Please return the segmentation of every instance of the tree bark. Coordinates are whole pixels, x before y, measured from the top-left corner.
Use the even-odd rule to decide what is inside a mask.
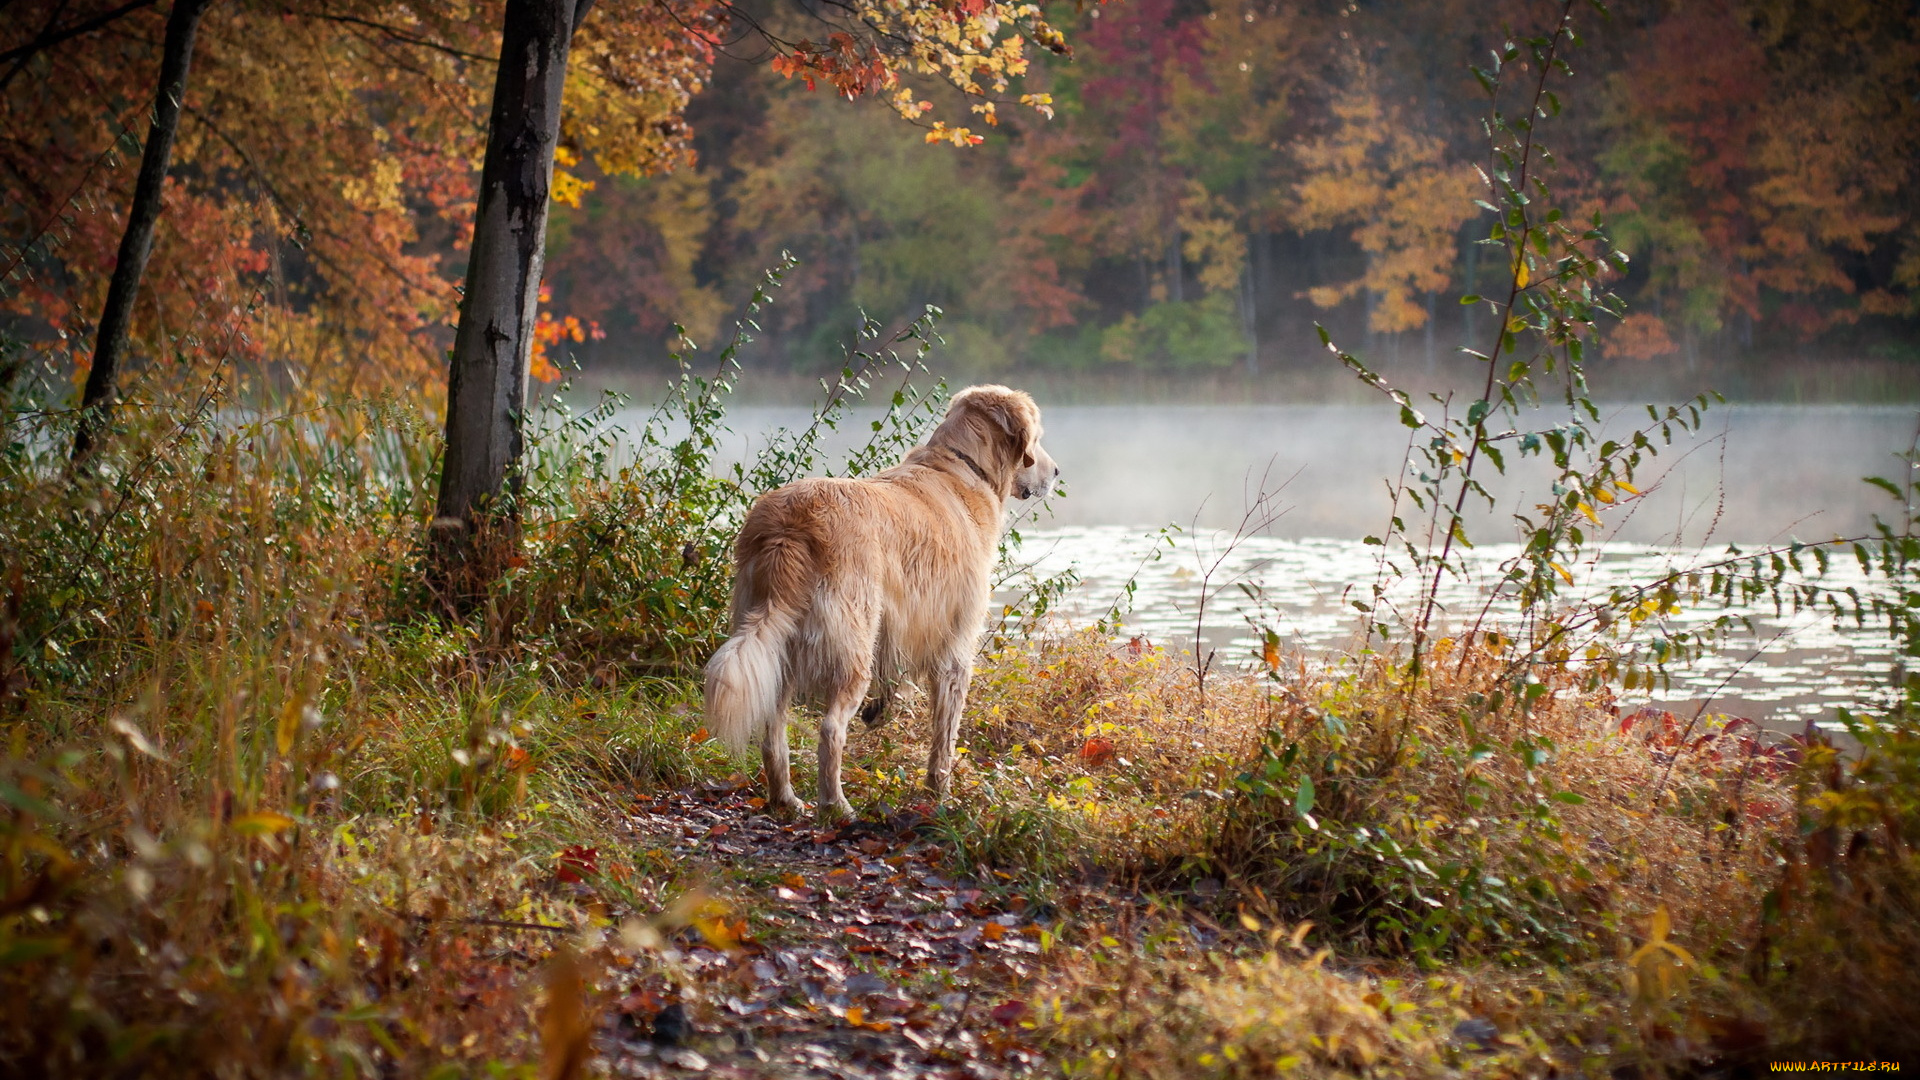
[[[1257,376],[1259,369],[1258,297],[1260,261],[1259,254],[1264,238],[1262,234],[1256,232],[1250,236],[1248,244],[1248,255],[1243,277],[1241,312],[1247,347],[1244,360],[1246,373],[1250,376]]]
[[[432,540],[437,573],[456,607],[465,607],[477,588],[494,579],[517,546],[519,466],[524,447],[523,426],[556,144],[572,33],[591,6],[591,0],[508,0],[466,281],[448,376],[446,446]]]
[[[198,23],[210,0],[174,0],[166,28],[158,90],[131,205],[98,328],[92,362],[84,389],[72,453],[75,466],[83,466],[104,428],[115,391],[118,370],[129,346],[135,301],[152,248],[175,137]]]

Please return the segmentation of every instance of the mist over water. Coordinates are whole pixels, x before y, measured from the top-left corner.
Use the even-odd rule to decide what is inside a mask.
[[[1326,538],[1353,540],[1383,531],[1390,503],[1386,484],[1399,474],[1410,434],[1390,407],[1359,405],[1047,405],[1043,402],[1046,446],[1060,465],[1066,493],[1029,522],[1037,529],[1083,526],[1230,528],[1241,518],[1247,495],[1264,481],[1286,512],[1264,535],[1287,539]],[[1893,456],[1911,445],[1920,414],[1908,406],[1734,404],[1712,407],[1698,435],[1675,429],[1673,443],[1645,461],[1634,481],[1647,494],[1630,515],[1609,515],[1606,539],[1645,544],[1759,544],[1797,537],[1807,541],[1868,531],[1874,513],[1893,508],[1884,493],[1860,482],[1867,475],[1893,476],[1903,465]],[[1512,477],[1483,476],[1500,501],[1492,513],[1475,499],[1475,538],[1487,542],[1515,539],[1509,515],[1545,497],[1549,473],[1539,462],[1507,454]],[[757,405],[731,408],[725,461],[744,460],[765,443],[765,432],[806,425],[812,416],[807,406]],[[876,411],[856,412],[823,442],[831,464],[868,437]],[[1648,423],[1644,407],[1620,405],[1603,410],[1606,435],[1616,436]],[[615,420],[630,429],[645,420],[645,410],[628,409]],[[1542,426],[1554,423],[1554,413],[1542,411]]]
[[[1361,541],[1385,530],[1390,503],[1387,483],[1399,474],[1410,436],[1390,407],[1353,405],[1074,405],[1045,407],[1046,447],[1060,464],[1067,491],[1048,507],[1019,507],[1020,558],[1037,576],[1072,570],[1082,582],[1061,608],[1070,623],[1105,615],[1131,578],[1138,586],[1122,630],[1177,651],[1197,649],[1232,667],[1249,662],[1257,646],[1256,629],[1274,628],[1290,648],[1317,657],[1333,657],[1354,644],[1357,626],[1346,590],[1373,582],[1380,550]],[[1873,515],[1898,509],[1887,496],[1860,479],[1871,474],[1898,479],[1898,458],[1914,440],[1916,412],[1905,406],[1809,405],[1721,405],[1709,410],[1698,434],[1679,430],[1635,475],[1645,497],[1603,515],[1608,526],[1575,573],[1570,595],[1585,596],[1742,547],[1870,533]],[[1831,716],[1834,705],[1865,703],[1880,691],[1894,656],[1878,632],[1834,628],[1826,616],[1752,610],[1759,634],[1739,636],[1720,654],[1674,672],[1671,688],[1624,698],[1687,712],[1709,698],[1712,710],[1753,717],[1778,730]],[[1547,497],[1551,474],[1539,461],[1508,454],[1509,477],[1486,474],[1498,506],[1473,505],[1471,578],[1446,582],[1442,597],[1451,621],[1476,617],[1498,564],[1518,550],[1511,514]],[[729,460],[743,460],[764,443],[764,432],[809,422],[805,406],[743,406],[730,412]],[[1264,485],[1285,512],[1262,534],[1233,542],[1247,500]],[[856,414],[825,441],[829,463],[868,437],[873,414]],[[1644,407],[1619,406],[1604,412],[1606,435],[1616,437],[1648,422]],[[1674,617],[1678,624],[1703,624],[1722,612],[1699,608]],[[1400,513],[1411,527],[1425,518],[1404,502]],[[1845,584],[1867,585],[1842,566]],[[1169,537],[1155,537],[1168,524],[1181,527]]]
[[[1358,538],[1384,530],[1390,504],[1386,484],[1399,473],[1410,433],[1388,407],[1340,405],[1254,406],[1131,406],[1067,406],[1046,411],[1047,445],[1068,480],[1068,497],[1057,504],[1049,523],[1061,526],[1191,524],[1214,528],[1232,527],[1241,515],[1247,491],[1265,477],[1287,511],[1268,534],[1284,538]],[[1890,506],[1884,494],[1860,482],[1866,475],[1891,475],[1899,464],[1892,455],[1912,443],[1917,414],[1906,407],[1729,405],[1712,408],[1699,435],[1681,432],[1643,465],[1636,482],[1648,498],[1607,537],[1637,543],[1767,542],[1793,536],[1814,539],[1859,533]],[[1546,469],[1509,452],[1510,480],[1484,467],[1500,506],[1475,523],[1479,540],[1514,540],[1509,514],[1541,500],[1547,493]],[[1621,406],[1604,413],[1607,435],[1618,435],[1648,421],[1644,408]]]

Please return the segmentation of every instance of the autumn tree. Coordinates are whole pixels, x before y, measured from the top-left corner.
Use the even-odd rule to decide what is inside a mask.
[[[1332,130],[1295,148],[1305,175],[1295,187],[1294,219],[1305,228],[1352,225],[1354,238],[1368,258],[1363,276],[1312,290],[1315,305],[1330,308],[1358,294],[1366,298],[1368,331],[1391,333],[1428,325],[1434,311],[1429,299],[1452,282],[1457,233],[1470,210],[1474,176],[1468,163],[1452,156],[1444,139],[1422,130],[1384,100],[1369,68],[1357,62],[1346,86],[1332,101]]]
[[[280,5],[227,0],[202,15],[150,260],[129,325],[130,359],[151,358],[156,364],[122,369],[117,376],[259,379],[283,392],[319,396],[417,387],[436,373],[455,294],[441,273],[472,200],[469,163],[479,151],[471,74],[491,62],[485,37],[467,13],[335,0],[303,6],[296,15]],[[0,169],[10,196],[0,207],[8,273],[0,304],[51,365],[71,358],[77,379],[90,378],[91,351],[69,351],[72,343],[93,339],[137,178],[118,159],[152,100],[168,12],[156,7],[19,3],[29,25],[45,25],[56,9],[96,29],[36,50],[0,95]]]
[[[1837,3],[1821,0],[1762,5],[1711,0],[1674,8],[1648,29],[1646,39],[1612,81],[1602,179],[1622,243],[1649,264],[1625,351],[1642,359],[1684,349],[1691,357],[1700,339],[1732,327],[1736,343],[1751,346],[1756,328],[1771,323],[1787,336],[1800,339],[1871,316],[1911,314],[1920,274],[1915,195],[1920,129],[1920,17],[1895,5]]]

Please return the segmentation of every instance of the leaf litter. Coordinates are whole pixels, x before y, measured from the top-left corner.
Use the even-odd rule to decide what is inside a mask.
[[[831,1078],[861,1080],[919,1077],[989,1080],[1026,1073],[1042,1061],[1021,991],[1037,976],[1058,921],[1058,908],[944,872],[947,853],[936,841],[926,806],[829,829],[768,817],[743,775],[637,800],[622,816],[636,846],[656,848],[713,882],[744,910],[735,940],[722,942],[689,928],[671,937],[660,957],[668,963],[609,971],[609,982],[625,988],[601,1046],[613,1075]],[[693,1021],[689,1030],[661,1032],[658,1017],[677,1004]],[[1062,895],[1061,906],[1076,907],[1091,897]]]

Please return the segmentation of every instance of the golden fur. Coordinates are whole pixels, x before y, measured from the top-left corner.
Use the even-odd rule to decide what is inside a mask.
[[[1040,445],[1040,410],[1027,394],[1000,386],[977,386],[958,393],[926,445],[914,448],[899,465],[866,479],[818,478],[802,480],[765,494],[752,506],[735,545],[735,574],[730,637],[706,665],[706,726],[739,753],[760,745],[773,811],[790,812],[803,808],[791,786],[786,726],[788,705],[796,697],[819,701],[824,708],[819,745],[818,809],[823,819],[852,817],[839,777],[848,724],[876,678],[919,677],[928,682],[934,729],[926,782],[937,800],[948,791],[958,726],[989,599],[990,582],[1005,499],[1037,497],[1048,490],[1059,471]]]

